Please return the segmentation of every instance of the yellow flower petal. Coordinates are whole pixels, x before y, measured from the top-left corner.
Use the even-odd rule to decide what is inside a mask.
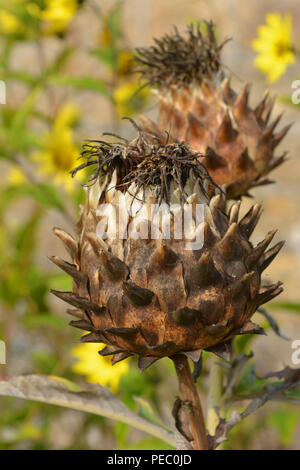
[[[73,103],[67,103],[61,108],[55,120],[55,126],[56,128],[60,128],[66,126],[72,126],[76,124],[78,120],[79,116],[79,109],[77,105]]]
[[[78,7],[78,3],[77,0],[47,0],[46,4],[46,8],[41,12],[41,19],[46,22],[46,32],[52,34],[60,33],[64,32],[69,23],[72,19],[76,12]]]
[[[117,112],[120,117],[130,116],[141,110],[146,103],[149,97],[149,90],[141,85],[141,83],[136,81],[129,81],[124,83],[123,83],[116,88],[113,94],[113,97]]]
[[[13,167],[10,171],[8,175],[7,179],[9,183],[15,186],[20,186],[26,182],[26,177],[22,169],[18,167]]]
[[[38,164],[38,173],[42,176],[50,177],[57,186],[64,186],[67,191],[71,192],[75,186],[75,180],[71,177],[70,172],[76,165],[79,151],[74,139],[74,135],[72,127],[77,120],[79,115],[78,107],[72,103],[68,103],[60,109],[53,123],[52,128],[41,136],[40,143],[40,150],[35,152],[31,156],[32,160]],[[82,179],[85,175],[79,175]]]
[[[132,51],[126,49],[122,51],[121,51],[118,57],[117,64],[117,75],[121,77],[124,76],[128,75],[133,69],[135,63],[134,56],[132,52]]]
[[[106,345],[99,343],[84,343],[76,346],[71,350],[72,355],[78,360],[72,367],[73,372],[85,376],[87,381],[91,383],[97,383],[103,386],[109,387],[112,392],[116,392],[118,390],[121,377],[127,373],[129,368],[129,360],[122,361],[112,366],[110,357],[103,357],[98,354],[98,351],[102,349]]]
[[[292,37],[292,16],[289,14],[282,16],[278,13],[268,13],[266,16],[266,24],[259,26],[257,31],[258,37],[252,41],[252,48],[260,54],[254,59],[254,65],[267,75],[268,81],[273,82],[277,81],[285,72],[287,67],[295,62],[295,57],[293,52]]]
[[[22,28],[22,24],[18,18],[16,16],[9,12],[1,8],[0,13],[0,31],[8,35],[18,33]]]

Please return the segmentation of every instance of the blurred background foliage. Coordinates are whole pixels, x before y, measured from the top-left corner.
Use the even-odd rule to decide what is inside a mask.
[[[82,180],[71,178],[70,172],[74,167],[83,138],[98,138],[103,131],[120,132],[120,117],[135,116],[141,111],[151,112],[152,101],[149,90],[134,74],[133,46],[140,46],[128,41],[132,21],[140,21],[140,28],[145,27],[150,4],[133,2],[125,15],[123,10],[126,2],[81,0],[0,0],[0,79],[6,83],[7,103],[1,106],[0,123],[0,163],[2,175],[0,186],[0,338],[5,340],[7,347],[7,365],[0,365],[0,374],[6,376],[27,373],[59,375],[79,382],[84,379],[110,387],[129,407],[155,423],[160,418],[170,424],[170,406],[177,392],[176,380],[170,361],[162,360],[142,374],[138,371],[134,358],[112,367],[107,359],[97,355],[94,345],[76,345],[80,334],[68,327],[63,305],[48,295],[51,288],[66,290],[70,288],[70,279],[51,266],[45,257],[59,251],[51,231],[53,224],[72,230],[78,214],[79,205],[85,198],[81,184],[87,175],[81,174]],[[0,400],[0,449],[83,449],[106,448],[131,449],[169,449],[168,445],[120,423],[112,423],[103,418],[41,404],[6,398]],[[271,404],[236,427],[224,448],[297,448],[294,435],[299,435],[299,410],[291,404]],[[200,5],[207,2],[181,1],[191,7],[180,21],[195,21],[202,17]],[[257,391],[258,384],[252,365],[244,370],[241,384],[249,391]],[[299,314],[300,306],[295,299],[288,298],[270,308]],[[235,344],[237,353],[255,350],[255,341],[246,335]],[[208,379],[211,359],[207,353],[204,358],[200,392],[204,392]],[[161,6],[161,16],[165,17],[165,8]],[[173,11],[169,22],[177,19]],[[93,34],[88,34],[91,21]],[[251,50],[251,40],[246,45]]]

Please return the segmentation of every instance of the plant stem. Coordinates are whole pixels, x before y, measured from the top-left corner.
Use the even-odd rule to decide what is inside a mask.
[[[193,446],[194,450],[205,450],[209,449],[208,439],[206,432],[204,418],[200,401],[187,359],[184,355],[179,355],[172,357],[177,375],[180,391],[184,400],[189,403],[191,407],[191,411],[189,414],[189,425],[191,433],[193,437]]]
[[[219,417],[216,410],[219,407],[222,394],[223,378],[223,371],[221,367],[216,360],[214,360],[210,371],[210,382],[208,399],[207,416],[207,425],[209,434],[212,436],[215,434],[216,429],[219,422]]]

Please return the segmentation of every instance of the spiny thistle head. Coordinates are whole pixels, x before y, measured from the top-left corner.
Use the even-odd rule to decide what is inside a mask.
[[[146,118],[142,118],[144,129],[157,136],[161,135],[163,129],[169,129],[171,141],[187,141],[196,151],[211,156],[202,160],[216,183],[225,187],[227,197],[234,199],[248,194],[253,187],[271,183],[267,175],[285,160],[286,152],[278,156],[274,152],[290,128],[289,124],[277,133],[276,129],[282,116],[278,116],[271,123],[271,117],[274,101],[267,93],[253,110],[249,104],[249,86],[246,82],[241,91],[237,92],[230,86],[230,79],[224,71],[225,67],[221,64],[220,53],[225,42],[218,45],[212,23],[207,23],[206,33],[202,33],[200,28],[189,27],[187,37],[180,35],[177,30],[172,34],[154,40],[155,44],[147,48],[138,49],[137,58],[141,64],[141,73],[148,82],[157,88],[156,92],[159,102],[159,116],[157,124]]]
[[[195,26],[191,24],[187,28],[185,35],[180,34],[175,26],[172,34],[167,34],[159,39],[154,39],[155,44],[147,48],[138,48],[136,51],[136,59],[140,66],[139,71],[143,77],[150,85],[155,86],[162,87],[186,85],[194,81],[198,83],[208,80],[212,80],[215,74],[221,71],[222,67],[220,55],[222,48],[227,41],[218,44],[215,34],[215,27],[212,22],[202,21]]]
[[[260,206],[255,204],[243,218],[239,219],[239,202],[227,212],[222,192],[214,183],[197,158],[197,154],[186,143],[157,142],[152,136],[139,131],[138,137],[132,141],[123,140],[116,143],[92,142],[83,148],[84,165],[96,165],[96,172],[92,179],[77,227],[78,240],[60,229],[53,230],[66,247],[72,258],[71,263],[52,256],[53,262],[73,277],[73,292],[53,292],[74,308],[67,311],[78,319],[70,324],[90,332],[82,338],[83,342],[99,342],[108,345],[99,354],[113,356],[113,364],[135,353],[139,358],[139,365],[142,370],[162,357],[184,354],[196,361],[203,348],[221,355],[226,352],[231,339],[236,335],[247,333],[262,333],[261,329],[250,321],[258,306],[279,294],[282,289],[280,283],[261,287],[261,274],[281,249],[282,242],[267,250],[275,232],[270,232],[265,239],[254,248],[249,240],[260,215]],[[165,208],[162,212],[152,212],[154,202]],[[109,222],[118,221],[116,230],[109,230]],[[202,217],[198,218],[198,206],[203,208]],[[164,227],[167,221],[172,229],[168,232]]]

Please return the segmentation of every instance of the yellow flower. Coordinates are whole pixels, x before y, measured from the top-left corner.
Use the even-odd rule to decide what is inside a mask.
[[[46,33],[51,34],[58,34],[64,32],[70,22],[74,16],[77,10],[78,6],[77,0],[47,0],[47,5],[45,9],[41,12],[41,17],[46,23]]]
[[[72,348],[72,355],[78,359],[78,362],[73,365],[72,369],[75,373],[86,376],[86,380],[91,383],[97,383],[103,386],[108,386],[114,394],[118,389],[121,377],[127,373],[129,368],[129,360],[124,360],[112,366],[110,358],[101,356],[97,353],[106,345],[99,343],[83,343]]]
[[[20,186],[26,182],[26,177],[22,169],[18,167],[13,167],[10,171],[7,178],[8,182],[14,186]]]
[[[54,122],[51,130],[44,133],[41,138],[40,145],[41,149],[33,154],[32,159],[40,165],[38,172],[42,175],[51,178],[54,184],[59,186],[64,185],[66,190],[70,192],[74,189],[74,179],[70,177],[70,172],[76,165],[79,151],[74,139],[72,126],[76,123],[79,115],[79,109],[73,104],[65,104],[60,110]]]
[[[4,34],[11,35],[16,33],[20,33],[20,32],[23,28],[23,26],[20,20],[14,15],[8,11],[1,9],[0,12],[0,31],[4,33]]]
[[[104,46],[109,46],[112,44],[113,38],[112,34],[109,28],[110,27],[105,26],[102,30],[99,36],[99,45],[103,47]]]
[[[54,122],[54,128],[58,129],[64,127],[71,127],[75,125],[78,121],[79,117],[79,109],[77,105],[73,103],[66,103],[60,108],[59,113],[58,113]]]
[[[149,97],[149,90],[147,87],[143,87],[140,82],[133,81],[129,81],[124,83],[120,85],[115,89],[113,94],[113,98],[117,112],[120,117],[128,117],[134,114],[142,109],[145,105]]]
[[[124,49],[119,53],[117,61],[117,75],[121,77],[129,74],[133,69],[135,62],[133,52],[127,49]]]
[[[252,43],[252,48],[260,54],[255,58],[254,65],[267,75],[268,82],[276,82],[285,72],[287,67],[295,62],[295,57],[293,52],[292,37],[292,17],[289,13],[282,16],[278,13],[270,13],[266,15],[266,25],[261,25],[258,29],[258,37]]]
[[[31,39],[36,37],[40,22],[40,8],[36,3],[30,2],[28,3],[24,0],[0,0],[0,33],[7,36],[11,36],[17,39]]]

